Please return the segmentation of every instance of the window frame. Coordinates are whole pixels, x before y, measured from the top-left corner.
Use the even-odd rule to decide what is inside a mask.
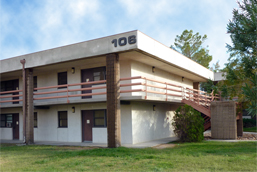
[[[68,112],[66,111],[58,111],[58,128],[68,128]],[[67,126],[60,126],[61,122],[61,120],[65,120],[65,117],[64,119],[60,119],[60,116],[63,114],[61,113],[66,113],[66,122]]]
[[[58,85],[66,85],[68,82],[68,78],[67,71],[63,72],[59,72],[57,75],[57,79]],[[58,87],[58,89],[67,88],[66,86],[62,87]]]
[[[93,127],[98,128],[103,128],[107,127],[107,118],[106,109],[102,109],[100,110],[94,110],[93,113]],[[104,125],[95,125],[95,119],[101,119],[104,118]],[[98,111],[104,111],[104,117],[95,117],[95,112]]]
[[[0,119],[1,124],[0,122],[0,128],[12,128],[13,124],[13,114],[1,114],[1,118],[0,116],[1,120]],[[8,123],[7,120],[8,122],[7,117],[7,116],[11,116],[11,122],[10,121],[9,119],[9,124],[10,122],[11,124],[9,127],[7,123]],[[6,126],[2,126],[2,124],[1,126],[2,122],[3,121],[4,121],[5,125]],[[4,120],[2,118],[2,116],[6,116],[4,118]]]

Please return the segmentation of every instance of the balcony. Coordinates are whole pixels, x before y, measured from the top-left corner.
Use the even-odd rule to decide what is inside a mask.
[[[198,104],[204,106],[209,106],[211,101],[215,98],[219,98],[205,92],[184,87],[170,83],[139,76],[135,77],[121,78],[120,81],[120,99],[130,101],[137,100],[167,102],[173,102],[180,103],[184,99],[196,102]],[[51,86],[35,88],[34,89],[33,97],[35,106],[53,105],[58,104],[76,103],[97,102],[106,102],[106,80],[101,80],[99,81],[88,82]],[[23,98],[22,90],[14,90],[12,91],[0,92],[0,108],[9,107],[22,107],[22,96]]]

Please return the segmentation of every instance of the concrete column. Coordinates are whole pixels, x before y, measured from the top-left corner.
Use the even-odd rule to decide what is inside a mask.
[[[34,142],[34,113],[33,96],[33,88],[34,90],[33,81],[33,70],[31,69],[26,69],[26,104],[25,108],[26,108],[25,112],[26,118],[26,129],[25,140],[26,144],[33,144]]]
[[[108,142],[108,146],[109,148],[113,148],[121,146],[121,133],[120,124],[120,71],[119,58],[118,54],[110,54],[106,56],[106,70],[107,74],[106,75],[107,95],[107,124]]]

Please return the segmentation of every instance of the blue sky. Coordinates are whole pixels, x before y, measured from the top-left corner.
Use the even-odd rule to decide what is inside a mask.
[[[79,42],[133,30],[138,30],[168,46],[173,44],[176,36],[181,34],[186,29],[198,32],[202,35],[207,34],[208,38],[204,46],[209,46],[209,54],[213,56],[212,64],[219,61],[222,68],[226,62],[229,56],[225,47],[226,43],[232,44],[230,38],[226,31],[226,26],[232,17],[232,12],[233,8],[239,8],[235,0],[0,0],[0,59],[4,59],[16,56]]]

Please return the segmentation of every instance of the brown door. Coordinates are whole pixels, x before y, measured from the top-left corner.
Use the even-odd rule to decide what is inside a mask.
[[[82,141],[92,141],[92,135],[93,119],[93,111],[89,110],[86,110],[82,111]]]
[[[82,76],[81,81],[84,82],[92,82],[93,80],[93,70],[91,69],[84,69],[86,70],[82,70],[81,73],[81,78]],[[92,93],[92,90],[86,90],[81,92],[83,93],[81,94]],[[88,88],[92,87],[92,85],[82,85],[82,88]],[[83,99],[88,98],[92,98],[92,96],[84,96],[82,97]]]
[[[19,114],[14,114],[12,115],[13,119],[13,127],[12,125],[13,129],[13,139],[19,139]]]
[[[81,82],[89,82],[96,81],[105,80],[106,67],[97,67],[99,68],[95,68],[89,69],[81,70]],[[82,94],[88,93],[92,93],[92,90],[84,90],[86,91],[82,91]],[[82,88],[87,88],[92,87],[92,85],[83,85]],[[92,96],[84,96],[81,98],[92,98]]]

